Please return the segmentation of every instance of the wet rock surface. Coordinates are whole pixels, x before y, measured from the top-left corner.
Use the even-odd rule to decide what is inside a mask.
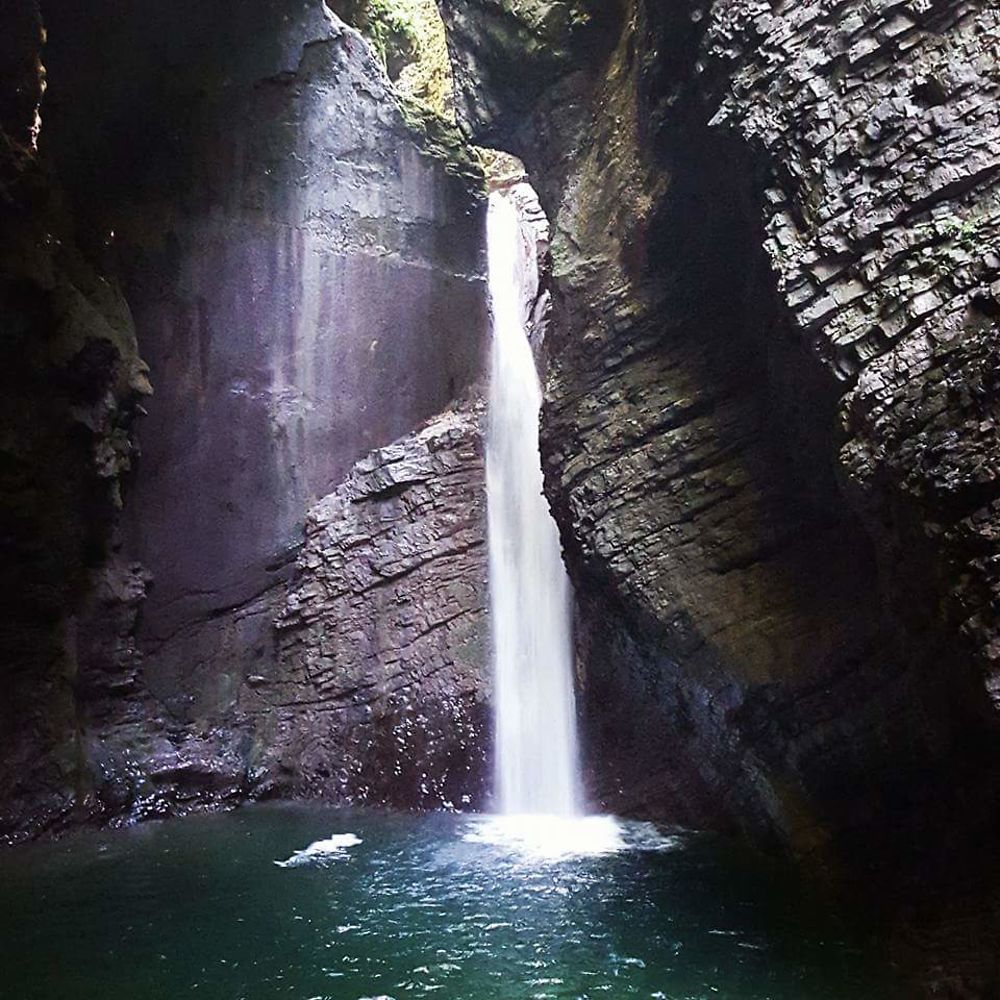
[[[240,5],[191,3],[172,9],[160,35],[144,9],[119,19],[116,5],[62,5],[53,0],[50,11],[48,152],[72,183],[78,209],[123,283],[159,395],[142,428],[143,460],[130,494],[125,530],[130,556],[154,574],[140,627],[150,672],[158,649],[191,625],[251,601],[281,577],[307,508],[338,483],[360,456],[407,433],[445,406],[482,372],[485,320],[481,180],[423,145],[425,134],[408,125],[368,44],[315,0],[275,0],[248,12]],[[111,79],[85,60],[103,60],[102,47],[81,54],[78,40],[111,29],[128,53]],[[84,109],[104,105],[102,128],[95,132]],[[146,66],[173,66],[170,75],[151,76]]]
[[[421,430],[365,457],[354,466],[343,483],[308,512],[303,540],[288,584],[278,584],[212,628],[212,641],[221,634],[221,651],[213,670],[199,669],[204,632],[176,645],[162,675],[150,679],[131,633],[148,580],[139,566],[109,565],[84,619],[80,646],[88,655],[87,687],[80,692],[80,715],[92,791],[78,807],[94,819],[115,822],[235,805],[249,798],[297,797],[408,808],[460,808],[482,804],[488,787],[488,629],[486,621],[485,475],[480,437],[481,407],[473,401],[441,415]]]
[[[516,128],[531,111],[553,78],[576,70],[579,61],[593,59],[593,54],[606,49],[614,34],[608,30],[618,18],[617,3],[606,4],[600,0],[572,0],[556,3],[545,0],[527,0],[514,4],[498,0],[449,0],[437,3],[447,30],[458,114],[475,132],[479,142],[487,147]]]
[[[745,54],[713,123],[734,127],[788,170],[767,192],[766,243],[795,332],[841,383],[840,414],[846,435],[839,456],[851,496],[880,545],[882,570],[909,626],[928,613],[958,631],[988,677],[997,651],[996,582],[988,525],[995,522],[1000,452],[997,446],[1000,267],[998,117],[1000,18],[987,4],[931,2],[842,9],[834,21],[825,6],[807,4],[780,19],[733,11],[716,18],[705,42],[717,60],[732,59],[735,37],[752,18],[754,55]],[[781,61],[764,67],[763,52],[783,49]],[[930,605],[918,592],[928,581],[934,586]]]
[[[741,831],[796,853],[810,869],[879,885],[896,918],[913,903],[927,922],[901,920],[945,954],[963,936],[963,956],[937,960],[910,952],[934,988],[982,996],[992,980],[992,890],[967,891],[973,870],[993,870],[978,844],[996,839],[997,721],[988,696],[995,642],[996,363],[996,12],[983,3],[809,3],[628,3],[612,55],[554,67],[527,122],[504,133],[499,143],[524,158],[553,222],[554,314],[543,438],[548,486],[580,597],[580,666],[591,788],[611,808]],[[452,41],[476,49],[475,59],[503,58],[484,3],[454,5],[480,10],[480,28]]]

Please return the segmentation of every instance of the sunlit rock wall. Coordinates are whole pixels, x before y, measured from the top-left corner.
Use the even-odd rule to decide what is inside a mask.
[[[136,4],[46,2],[48,90],[40,147],[65,183],[84,250],[121,282],[156,389],[140,428],[141,455],[127,489],[121,531],[74,630],[76,774],[64,798],[82,816],[153,815],[290,789],[335,797],[345,791],[334,777],[351,761],[296,757],[311,727],[338,720],[302,713],[302,731],[271,721],[260,677],[274,678],[280,655],[274,626],[303,541],[307,511],[342,482],[360,457],[409,433],[458,397],[482,373],[486,332],[482,177],[456,140],[428,123],[408,125],[368,44],[315,0],[273,0],[260,4],[148,3]],[[307,701],[312,682],[294,662],[273,700],[275,706]],[[265,756],[287,768],[278,781],[259,760]],[[417,783],[400,806],[428,800]],[[337,737],[328,749],[347,753],[346,737]],[[472,697],[466,681],[454,700]],[[319,767],[332,777],[320,788]],[[353,677],[351,662],[336,667]]]
[[[338,482],[357,458],[437,412],[480,373],[484,328],[480,209],[473,183],[421,149],[418,134],[409,132],[366,43],[314,1],[244,5],[163,4],[159,24],[148,7],[124,20],[74,8],[50,17],[51,153],[87,203],[80,206],[121,273],[159,392],[142,432],[143,463],[130,497],[132,550],[154,575],[142,625],[150,643],[159,643],[193,620],[243,603],[276,579],[273,565],[295,539],[307,506]],[[130,50],[110,81],[91,69],[78,41],[100,27]],[[91,131],[88,114],[94,105],[104,107],[103,121]],[[172,71],[154,76],[147,67],[161,65]]]

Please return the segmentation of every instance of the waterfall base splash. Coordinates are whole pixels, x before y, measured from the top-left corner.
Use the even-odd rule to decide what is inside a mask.
[[[115,831],[99,831],[0,853],[0,956],[4,996],[37,1000],[106,1000],[110,997],[306,998],[425,997],[524,1000],[531,998],[736,998],[743,1000],[912,1000],[912,991],[895,992],[863,949],[863,929],[836,923],[829,900],[821,894],[812,907],[800,882],[750,854],[735,854],[711,836],[658,834],[646,824],[619,823],[624,849],[556,858],[526,855],[510,842],[486,843],[507,821],[450,814],[406,814],[282,805],[252,805],[234,812]],[[347,829],[361,841],[331,858],[316,856],[297,866],[277,867],[273,860]]]
[[[467,841],[495,846],[510,852],[528,861],[556,861],[613,854],[623,850],[626,845],[621,827],[615,818],[608,816],[594,816],[578,817],[529,814],[525,815],[507,815],[485,818],[465,837]]]

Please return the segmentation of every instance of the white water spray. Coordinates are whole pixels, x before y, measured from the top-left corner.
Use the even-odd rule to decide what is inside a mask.
[[[536,259],[526,246],[515,202],[509,194],[491,194],[488,217],[489,284],[493,311],[493,337],[487,465],[491,614],[495,683],[497,773],[500,811],[509,815],[531,814],[569,817],[579,814],[579,804],[571,631],[571,589],[562,559],[558,531],[544,496],[539,446],[539,417],[542,393],[522,314],[522,291]]]

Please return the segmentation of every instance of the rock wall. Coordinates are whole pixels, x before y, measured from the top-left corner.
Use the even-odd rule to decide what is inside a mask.
[[[443,414],[414,436],[377,451],[358,463],[344,484],[309,511],[298,584],[290,592],[278,620],[280,665],[276,674],[251,678],[264,730],[261,763],[272,781],[293,780],[296,793],[330,794],[330,784],[350,800],[436,808],[481,806],[489,792],[490,684],[486,583],[487,577],[485,473],[481,435],[482,407],[478,402]]]
[[[90,668],[83,697],[82,740],[92,782],[86,807],[95,819],[139,819],[236,804],[248,798],[288,797],[415,808],[464,808],[482,803],[487,790],[489,676],[486,620],[485,479],[480,438],[481,408],[474,398],[412,434],[366,456],[351,469],[342,484],[307,511],[303,540],[289,581],[233,612],[221,628],[222,662],[240,674],[197,675],[198,632],[188,644],[192,664],[172,688],[157,688],[128,633],[145,596],[144,575],[112,563],[81,630]]]
[[[154,575],[141,626],[147,651],[211,615],[247,602],[277,580],[309,505],[332,488],[361,455],[400,436],[441,409],[481,373],[485,314],[481,256],[482,206],[474,169],[431,155],[424,136],[408,127],[367,44],[314,0],[274,1],[247,13],[242,5],[162,4],[122,18],[106,5],[53,4],[49,16],[50,154],[72,180],[79,207],[121,274],[160,395],[143,426],[143,460],[131,494],[128,548]],[[128,54],[110,79],[81,56],[81,40],[107,29]],[[105,108],[98,128],[92,128],[88,112],[94,105]],[[165,64],[170,76],[149,71]]]
[[[611,808],[733,830],[794,852],[814,871],[847,875],[888,908],[925,910],[924,981],[979,996],[991,979],[995,920],[987,890],[946,908],[995,866],[976,845],[996,836],[997,720],[987,693],[995,653],[996,389],[996,12],[984,3],[649,3],[612,5],[619,19],[606,51],[594,47],[549,70],[527,115],[498,88],[464,97],[466,125],[523,157],[553,223],[555,317],[543,434],[547,481],[581,602],[579,631],[584,721],[592,793]],[[442,0],[457,64],[503,62],[511,47],[493,31],[494,4]],[[960,927],[980,935],[966,956],[926,969]]]
[[[151,2],[133,6],[46,0],[48,90],[39,149],[63,181],[81,249],[124,289],[156,391],[141,425],[141,453],[127,484],[121,524],[93,561],[94,573],[73,599],[54,598],[61,610],[75,610],[68,643],[75,678],[65,712],[43,722],[73,748],[43,781],[54,808],[37,816],[39,828],[76,818],[159,815],[266,794],[347,794],[334,777],[324,786],[319,774],[353,764],[296,750],[315,737],[329,752],[348,753],[345,733],[319,733],[331,716],[303,713],[296,728],[279,709],[304,702],[314,691],[311,669],[277,640],[274,623],[297,576],[308,510],[345,480],[362,456],[405,436],[459,397],[482,374],[486,333],[483,177],[448,126],[400,105],[368,43],[315,0],[268,0],[260,5]],[[458,777],[397,800],[400,805],[479,795],[478,778]],[[469,666],[452,694],[473,727],[479,721]],[[382,667],[359,649],[357,664],[337,660],[346,677]],[[468,733],[455,731],[440,752],[457,760]],[[366,795],[375,762],[365,757],[354,793]],[[24,835],[24,818],[13,817],[3,832]],[[32,752],[45,760],[52,741],[38,740]],[[427,680],[431,705],[439,693],[440,678]],[[471,591],[482,586],[470,560]],[[362,725],[351,715],[351,740]]]
[[[498,146],[524,122],[553,80],[576,69],[579,63],[591,61],[613,43],[615,23],[619,15],[618,3],[601,0],[569,0],[560,3],[549,0],[523,0],[515,4],[499,0],[437,0],[447,30],[458,114],[484,146]]]
[[[733,75],[712,124],[733,128],[785,170],[765,192],[767,247],[793,330],[840,383],[839,411],[845,434],[839,456],[847,491],[879,545],[882,573],[909,630],[920,631],[925,615],[962,634],[963,653],[972,653],[987,677],[997,656],[996,578],[989,524],[995,522],[1000,456],[996,434],[1000,293],[1000,168],[998,115],[1000,18],[987,4],[926,2],[843,6],[835,11],[810,3],[777,18],[749,5],[718,13],[704,42],[707,55]],[[782,51],[781,61],[764,67],[766,52]]]
[[[0,584],[5,598],[0,636],[0,836],[11,828],[27,832],[43,827],[72,804],[78,751],[72,611],[79,605],[112,540],[121,502],[122,481],[134,457],[133,423],[141,399],[150,393],[145,366],[139,358],[131,315],[116,285],[96,270],[79,251],[75,230],[56,179],[38,159],[35,147],[45,78],[40,59],[43,31],[36,4],[18,1],[4,11],[5,29],[0,45],[0,412]]]
[[[900,944],[937,995],[985,996],[999,988],[997,874],[990,847],[997,835],[995,680],[998,624],[997,550],[1000,385],[1000,230],[997,225],[1000,200],[1000,15],[991,4],[956,2],[883,3],[879,4],[802,4],[775,17],[758,4],[716,11],[705,40],[706,66],[717,66],[720,102],[712,125],[737,131],[775,169],[765,191],[766,246],[791,329],[838,382],[839,468],[844,496],[860,514],[876,548],[881,598],[915,685],[927,692],[907,741],[901,744],[887,780],[873,787],[871,795],[891,793],[878,850],[898,859],[885,890],[905,916]]]

